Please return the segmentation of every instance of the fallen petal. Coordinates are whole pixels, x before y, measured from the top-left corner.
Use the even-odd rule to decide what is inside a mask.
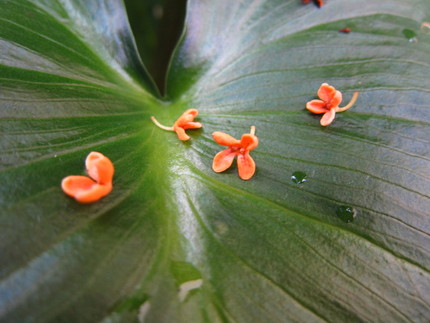
[[[333,119],[334,121],[335,115],[336,113],[334,107],[333,109],[329,109],[331,110],[324,114],[320,121],[320,124],[323,126],[327,126],[332,123]]]
[[[320,87],[317,92],[318,97],[326,103],[329,103],[333,98],[336,93],[336,89],[332,86],[326,83],[322,83]]]
[[[91,152],[87,157],[85,163],[87,171],[90,177],[100,184],[106,184],[111,182],[114,174],[114,167],[112,163],[109,158],[98,152]]]
[[[202,124],[198,122],[189,122],[181,126],[184,129],[197,129],[202,127]]]
[[[186,133],[184,129],[181,127],[175,125],[173,128],[177,135],[180,140],[185,141],[189,140],[190,138]]]
[[[236,153],[231,150],[233,149],[228,148],[228,149],[221,151],[215,155],[213,160],[212,169],[216,172],[222,172],[229,168],[232,164],[233,161],[236,154]]]
[[[306,107],[306,109],[307,109],[313,113],[318,114],[320,114],[328,112],[328,110],[324,101],[320,100],[314,100],[307,102]]]
[[[239,154],[237,160],[239,177],[244,180],[249,180],[254,175],[256,168],[255,162],[248,152],[244,153],[246,154]]]
[[[103,185],[97,183],[91,179],[85,176],[68,176],[62,180],[61,186],[63,191],[68,195],[74,198],[81,203],[90,203],[95,202],[107,195],[112,191],[112,184],[110,183]]]
[[[179,117],[175,123],[175,125],[180,126],[182,126],[189,122],[192,122],[194,119],[198,114],[198,110],[196,109],[188,109]]]
[[[334,95],[330,102],[329,102],[327,107],[330,109],[338,107],[342,100],[342,94],[341,92],[336,90]]]
[[[217,143],[224,146],[236,146],[240,145],[240,141],[233,137],[225,133],[218,131],[216,131],[212,133],[212,136]]]
[[[243,134],[240,143],[241,147],[247,149],[245,150],[250,151],[257,147],[259,142],[257,136],[250,134]]]
[[[70,196],[74,197],[79,190],[87,190],[91,189],[93,185],[97,184],[95,181],[88,177],[84,176],[68,176],[62,180],[61,186],[64,192],[65,193]]]

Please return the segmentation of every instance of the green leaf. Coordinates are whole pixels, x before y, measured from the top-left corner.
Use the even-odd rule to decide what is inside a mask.
[[[81,321],[218,322],[351,321],[426,322],[430,316],[430,227],[428,211],[430,207],[430,116],[427,104],[430,100],[430,33],[420,25],[430,19],[430,4],[427,0],[329,1],[322,8],[284,0],[228,1],[189,0],[185,31],[170,64],[166,100],[161,100],[139,60],[121,1],[9,1],[0,1],[0,152],[1,249],[0,316],[3,321]],[[63,176],[84,174],[84,160],[89,151],[98,151],[109,157],[115,165],[114,191],[99,202],[83,206],[65,195],[59,186]],[[238,138],[255,124],[260,145],[250,153],[257,163],[257,172],[249,182],[238,178],[236,165],[221,174],[212,172],[212,157],[223,148],[212,140],[211,132],[220,130]],[[324,81],[342,91],[346,103],[355,90],[361,93],[354,108],[339,114],[329,127],[320,127],[319,117],[304,109],[306,102],[315,98],[317,89]],[[174,133],[155,128],[149,117],[154,114],[160,122],[169,126],[187,108],[198,108],[202,130],[190,130],[191,141],[180,143]],[[307,177],[305,182],[292,181],[297,174]],[[349,27],[353,31],[347,35],[337,30]]]
[[[164,92],[166,72],[171,56],[173,50],[182,31],[186,6],[186,0],[177,0],[173,1],[165,0],[147,0],[143,1],[135,0],[124,0],[130,24],[137,43],[139,53],[153,79],[160,88],[160,92]]]

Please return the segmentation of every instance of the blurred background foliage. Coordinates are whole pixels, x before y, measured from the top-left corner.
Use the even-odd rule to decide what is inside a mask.
[[[124,0],[129,18],[130,23],[137,45],[142,60],[161,92],[164,93],[165,87],[165,78],[170,58],[177,42],[181,35],[184,23],[186,8],[186,0]]]

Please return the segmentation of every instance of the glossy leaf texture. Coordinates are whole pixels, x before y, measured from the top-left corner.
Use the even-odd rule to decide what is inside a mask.
[[[0,93],[1,165],[0,174],[1,224],[0,319],[7,321],[70,321],[225,322],[344,321],[426,322],[430,316],[429,162],[430,34],[420,24],[430,20],[430,3],[426,0],[328,1],[322,8],[292,0],[219,1],[189,0],[185,31],[172,59],[167,85],[167,99],[160,100],[138,60],[122,4],[116,1],[0,1]],[[98,151],[109,157],[115,165],[114,191],[98,203],[83,206],[61,193],[60,182],[64,176],[83,174],[84,160],[89,151]],[[223,131],[239,139],[254,124],[260,145],[251,152],[258,169],[252,180],[244,181],[237,176],[237,166],[217,175],[211,169],[213,155],[223,149],[212,140],[212,131]],[[343,92],[345,103],[355,90],[361,93],[353,109],[338,114],[332,126],[320,127],[318,117],[305,110],[306,102],[315,98],[318,87],[325,81]],[[189,130],[190,142],[179,142],[175,134],[156,128],[148,118],[152,115],[168,126],[187,108],[198,108],[202,130]],[[351,27],[349,35],[337,30]]]

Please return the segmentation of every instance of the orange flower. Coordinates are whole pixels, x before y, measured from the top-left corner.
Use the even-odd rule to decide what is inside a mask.
[[[320,122],[321,125],[324,126],[331,124],[335,117],[336,112],[341,112],[351,108],[356,101],[358,97],[359,92],[354,92],[353,96],[350,102],[345,106],[341,108],[338,106],[342,100],[342,93],[326,83],[323,83],[320,87],[317,93],[320,100],[312,100],[306,103],[306,107],[308,110],[316,114],[324,114]]]
[[[112,180],[114,172],[114,167],[111,161],[107,157],[100,153],[96,152],[91,152],[87,157],[85,163],[87,172],[91,178],[84,176],[68,176],[62,180],[61,186],[64,193],[74,198],[81,203],[91,203],[97,201],[111,192],[113,187],[112,184]]]
[[[193,122],[194,118],[198,115],[198,109],[188,109],[179,117],[172,127],[168,127],[161,124],[156,120],[154,116],[151,116],[151,120],[160,128],[169,131],[175,131],[177,134],[179,139],[183,141],[189,140],[190,138],[185,132],[186,129],[194,129],[201,128],[202,124],[197,122]]]
[[[315,4],[319,7],[320,7],[324,4],[323,1],[324,0],[314,0]],[[301,1],[303,4],[307,4],[311,2],[313,0],[303,0]]]
[[[218,144],[229,147],[229,148],[217,153],[214,157],[212,167],[215,172],[222,172],[229,168],[232,164],[235,156],[237,156],[237,160],[239,177],[244,180],[249,180],[254,175],[256,168],[255,162],[250,155],[249,152],[258,146],[258,139],[255,135],[255,126],[251,126],[251,130],[249,134],[243,134],[240,141],[225,133],[217,131],[212,134],[213,138]]]

